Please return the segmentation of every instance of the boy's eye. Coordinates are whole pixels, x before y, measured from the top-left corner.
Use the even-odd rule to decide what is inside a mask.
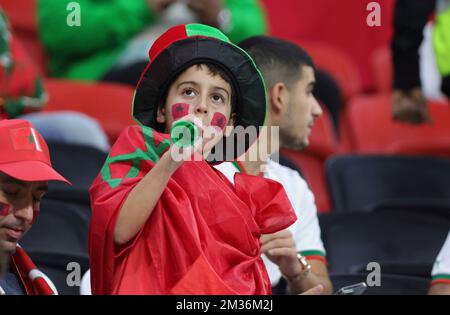
[[[224,98],[220,95],[213,95],[212,99],[214,100],[212,101],[219,102],[224,102]]]
[[[195,95],[195,91],[192,89],[185,89],[183,92],[184,95],[189,96],[193,96]]]

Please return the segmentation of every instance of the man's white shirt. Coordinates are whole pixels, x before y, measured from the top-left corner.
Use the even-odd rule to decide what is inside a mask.
[[[444,280],[449,280],[450,282],[450,230],[449,233],[443,246],[440,252],[437,257],[433,266],[432,273],[433,281]]]
[[[304,179],[300,176],[298,172],[269,159],[267,162],[264,177],[274,180],[282,184],[293,207],[298,218],[297,221],[288,228],[292,232],[298,252],[310,259],[321,257],[325,258],[325,250],[321,238],[321,233],[317,215],[317,209],[315,203],[314,196]],[[263,254],[263,260],[266,266],[272,285],[276,285],[282,276],[277,265],[273,263]],[[215,166],[220,171],[234,184],[234,174],[240,171],[232,162],[225,162]]]

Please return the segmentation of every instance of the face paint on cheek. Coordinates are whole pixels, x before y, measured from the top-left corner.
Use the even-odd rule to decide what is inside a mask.
[[[2,202],[0,202],[0,216],[5,216],[9,213],[10,207],[10,205]]]
[[[227,122],[226,116],[219,112],[215,112],[217,113],[214,113],[211,123],[211,126],[216,126],[220,128],[222,130],[224,129]]]
[[[175,103],[177,104],[173,104],[171,110],[172,108],[172,116],[173,120],[176,120],[187,115],[188,115],[190,105],[185,103]]]

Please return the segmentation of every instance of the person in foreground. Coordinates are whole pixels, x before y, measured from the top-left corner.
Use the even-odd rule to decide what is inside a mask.
[[[93,212],[90,233],[91,282],[93,294],[271,294],[270,280],[261,258],[260,235],[277,232],[289,226],[297,219],[283,188],[279,183],[265,179],[256,179],[248,175],[238,175],[234,186],[218,171],[211,166],[225,159],[220,149],[227,139],[239,138],[239,127],[258,127],[264,125],[265,118],[266,96],[263,80],[251,58],[217,29],[199,24],[174,26],[161,36],[150,49],[149,56],[151,61],[142,75],[136,90],[133,106],[133,115],[139,124],[125,129],[114,145],[103,168],[90,189]],[[169,134],[173,125],[181,120],[192,123],[198,131],[192,145],[183,146],[172,142]],[[252,141],[246,141],[225,152],[232,160],[247,150]]]
[[[37,219],[40,209],[41,200],[48,189],[48,180],[54,180],[70,183],[54,170],[51,165],[49,151],[44,139],[33,127],[30,123],[24,120],[15,119],[9,120],[0,120],[0,252],[7,253],[10,267],[6,271],[4,276],[0,281],[0,293],[11,295],[52,295],[58,293],[51,280],[37,268],[25,251],[18,243],[33,225]]]

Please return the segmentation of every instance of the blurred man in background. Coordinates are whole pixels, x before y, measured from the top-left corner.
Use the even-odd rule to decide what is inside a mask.
[[[36,66],[29,57],[23,46],[10,30],[7,18],[0,8],[0,119],[20,118],[30,121],[47,141],[61,142],[91,146],[104,151],[109,150],[109,144],[106,135],[98,123],[92,118],[82,113],[70,111],[42,112],[49,97],[45,92],[41,76]]]
[[[37,5],[37,16],[40,39],[49,55],[50,76],[81,80],[98,80],[102,78],[109,81],[123,82],[135,85],[147,62],[149,48],[158,37],[171,26],[189,23],[201,23],[220,28],[232,41],[237,42],[249,36],[266,33],[267,23],[260,0],[112,0],[108,1],[96,0],[79,1],[80,26],[70,26],[67,22],[69,11],[66,9],[71,0],[38,0]]]
[[[415,124],[430,122],[427,104],[424,94],[424,85],[430,84],[432,77],[426,77],[427,72],[433,71],[429,68],[437,68],[440,84],[440,88],[446,97],[450,97],[450,2],[446,0],[397,0],[395,5],[394,20],[394,36],[391,44],[392,48],[394,82],[392,100],[392,113],[394,119]],[[424,38],[423,34],[425,26],[434,12],[436,14],[432,26],[432,56],[419,55],[419,49]],[[432,63],[428,65],[422,78],[418,61],[425,58],[432,59]]]

